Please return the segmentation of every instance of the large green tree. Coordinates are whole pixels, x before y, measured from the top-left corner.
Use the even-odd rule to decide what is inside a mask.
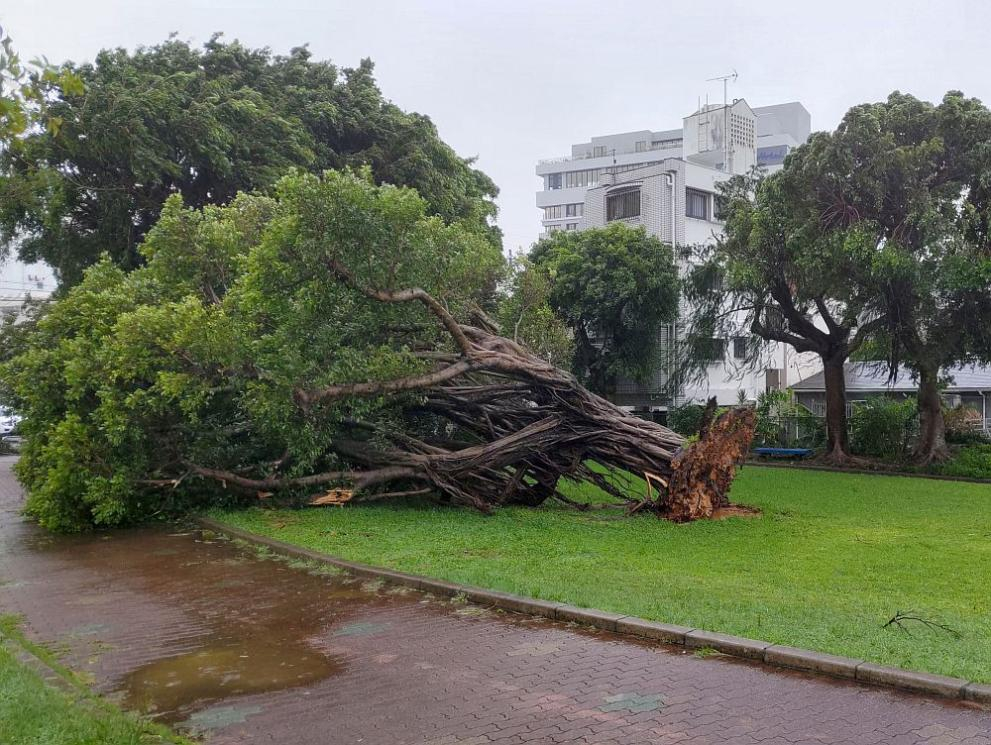
[[[19,132],[16,147],[0,151],[0,239],[27,261],[44,260],[53,266],[63,284],[72,284],[105,252],[125,270],[143,262],[138,248],[170,195],[179,194],[190,207],[227,203],[240,191],[267,190],[291,167],[317,173],[325,169],[369,165],[377,182],[414,186],[427,201],[429,212],[485,230],[494,244],[499,242],[498,230],[490,225],[497,190],[492,181],[441,141],[433,124],[426,116],[404,112],[383,97],[374,80],[370,60],[351,70],[312,60],[306,48],[295,48],[285,57],[215,37],[200,49],[174,38],[159,45],[130,52],[120,49],[102,51],[91,64],[66,63],[57,74],[33,74],[28,85],[45,96],[49,113],[58,126]],[[57,85],[62,76],[74,82],[70,87]]]
[[[861,261],[872,269],[852,275],[851,280],[861,283],[863,292],[874,292],[887,324],[878,339],[893,375],[903,361],[918,378],[920,433],[914,455],[921,464],[948,458],[940,393],[941,375],[953,365],[991,360],[991,112],[981,102],[950,91],[937,106],[896,91],[883,102],[858,106],[850,110],[835,132],[815,139],[810,197],[820,206],[819,228],[823,234],[845,240],[861,236]]]
[[[614,222],[604,227],[575,231],[559,231],[539,241],[529,255],[534,269],[545,274],[549,283],[548,304],[574,335],[573,372],[591,389],[601,394],[611,394],[620,375],[645,382],[654,373],[659,357],[658,332],[663,325],[674,321],[678,313],[679,282],[671,248],[639,227]]]
[[[816,176],[814,172],[816,137],[788,156],[784,170],[765,178],[758,174],[733,177],[721,187],[726,218],[724,234],[714,246],[697,248],[694,267],[686,279],[685,292],[689,310],[687,337],[680,350],[683,374],[690,379],[704,375],[712,357],[712,339],[751,334],[756,342],[748,345],[744,366],[754,367],[766,363],[767,343],[787,344],[798,352],[818,355],[824,370],[826,394],[827,458],[838,463],[848,461],[850,452],[846,422],[844,363],[884,322],[873,294],[851,279],[864,270],[860,235],[838,236],[820,231],[817,206],[811,196]]]

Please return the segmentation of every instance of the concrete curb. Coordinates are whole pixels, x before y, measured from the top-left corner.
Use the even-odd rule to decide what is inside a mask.
[[[950,699],[965,700],[991,707],[991,685],[971,682],[961,679],[888,667],[868,662],[714,632],[652,621],[622,614],[584,608],[410,574],[345,560],[237,528],[206,517],[199,517],[194,520],[200,527],[265,547],[284,556],[306,559],[337,567],[359,577],[376,579],[445,597],[463,596],[471,602],[513,612],[578,623],[609,631],[697,649],[709,648],[725,654],[760,662],[768,665],[852,680],[865,684]]]

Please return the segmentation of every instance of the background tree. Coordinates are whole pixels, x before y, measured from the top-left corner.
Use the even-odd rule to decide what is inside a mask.
[[[702,377],[712,359],[712,339],[752,334],[756,341],[785,343],[800,353],[817,354],[823,366],[826,392],[827,460],[843,463],[850,455],[846,418],[844,363],[884,322],[874,294],[851,279],[872,269],[863,262],[864,237],[854,232],[840,236],[821,229],[814,193],[816,146],[818,135],[788,156],[784,169],[763,179],[759,174],[733,177],[721,187],[726,218],[724,234],[714,246],[697,248],[694,267],[686,279],[685,294],[689,309],[688,332],[680,354],[684,375],[689,379]],[[767,344],[748,343],[744,367],[766,364]]]
[[[902,361],[918,376],[920,433],[913,456],[923,464],[948,458],[940,394],[941,372],[954,365],[991,359],[988,329],[991,323],[991,113],[981,102],[950,91],[938,106],[895,91],[885,102],[857,106],[849,111],[835,132],[815,135],[802,157],[787,165],[793,179],[800,178],[810,206],[810,230],[829,243],[854,247],[854,259],[848,279],[865,296],[873,293],[884,333],[876,336],[893,376]]]
[[[0,152],[0,236],[9,250],[15,244],[23,261],[44,260],[54,267],[62,283],[73,284],[104,251],[121,267],[132,268],[143,261],[137,249],[170,195],[178,193],[190,207],[227,203],[239,192],[270,188],[291,166],[318,173],[326,169],[369,164],[377,182],[414,186],[428,202],[430,212],[483,229],[495,246],[501,238],[491,223],[497,190],[492,181],[441,141],[428,117],[403,111],[383,98],[374,80],[369,59],[353,70],[311,60],[306,48],[294,48],[288,56],[274,56],[266,49],[255,50],[214,37],[201,50],[177,39],[130,53],[122,49],[102,51],[93,64],[66,63],[57,74],[31,74],[29,86],[47,99],[50,115],[60,126],[24,132],[17,149]],[[59,75],[81,83],[58,87]]]
[[[521,255],[509,258],[508,275],[503,285],[499,306],[499,320],[502,333],[558,367],[568,368],[573,361],[574,345],[572,332],[555,313],[550,306],[551,280],[547,272],[535,266],[526,255]]]
[[[646,382],[654,372],[658,363],[658,332],[662,325],[674,321],[678,311],[679,283],[671,248],[643,230],[617,222],[604,227],[577,231],[559,231],[537,243],[529,254],[533,266],[548,276],[550,289],[548,300],[551,307],[574,335],[573,372],[592,390],[604,395],[613,392],[619,375]]]

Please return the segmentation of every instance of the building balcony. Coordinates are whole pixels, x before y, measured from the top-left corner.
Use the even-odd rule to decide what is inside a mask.
[[[573,168],[562,167],[569,163],[581,163],[581,169],[602,168],[614,165],[622,165],[658,159],[657,154],[664,153],[664,157],[681,157],[682,147],[680,142],[676,145],[666,145],[648,148],[643,150],[609,151],[605,153],[586,153],[556,158],[538,160],[535,173],[540,176],[561,171],[577,170]]]

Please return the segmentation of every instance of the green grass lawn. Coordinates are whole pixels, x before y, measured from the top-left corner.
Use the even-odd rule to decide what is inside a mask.
[[[468,510],[416,504],[390,504],[298,510],[215,511],[212,516],[242,528],[353,560],[526,595],[771,641],[903,667],[991,682],[991,486],[897,477],[746,467],[733,485],[733,501],[761,508],[761,516],[675,525],[648,516],[627,518],[610,509],[581,513],[560,508],[502,509],[489,518]],[[899,610],[951,627],[958,635],[909,622],[905,630],[881,626]],[[572,496],[592,496],[576,489]]]
[[[174,736],[162,727],[141,720],[125,713],[89,693],[75,681],[66,686],[74,694],[49,686],[33,667],[22,663],[16,654],[25,648],[24,640],[16,631],[16,625],[10,617],[0,617],[0,669],[0,742],[4,745],[145,745],[192,742]],[[72,674],[59,668],[59,673],[71,681]]]

